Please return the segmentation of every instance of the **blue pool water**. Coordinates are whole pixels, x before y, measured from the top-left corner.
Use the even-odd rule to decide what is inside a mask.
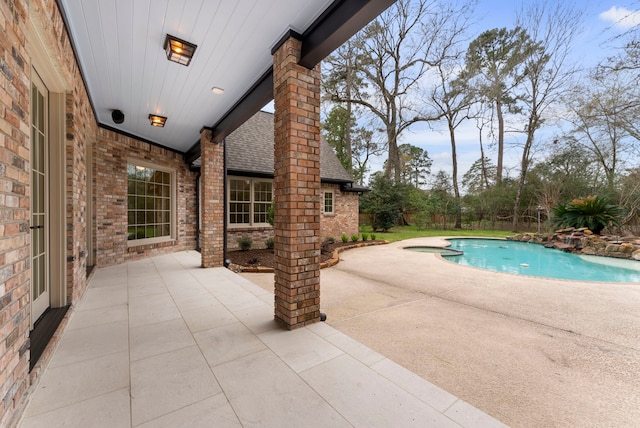
[[[448,239],[451,244],[451,248],[462,251],[464,255],[456,256],[447,256],[447,260],[463,265],[501,272],[540,277],[587,281],[610,282],[640,282],[640,262],[636,261],[593,256],[581,256],[553,249],[548,249],[538,244],[509,241],[485,239]]]

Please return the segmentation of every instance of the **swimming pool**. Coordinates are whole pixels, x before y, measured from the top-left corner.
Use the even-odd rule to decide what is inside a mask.
[[[538,277],[587,281],[608,282],[640,282],[640,262],[636,261],[593,256],[581,256],[554,249],[548,249],[538,244],[499,240],[485,239],[447,239],[451,244],[449,248],[464,252],[459,256],[446,256],[447,260],[463,265],[496,271]]]

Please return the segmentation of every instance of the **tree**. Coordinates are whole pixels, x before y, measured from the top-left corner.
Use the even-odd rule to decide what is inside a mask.
[[[491,160],[485,157],[477,160],[473,163],[467,172],[463,175],[462,184],[467,189],[467,193],[472,194],[479,194],[493,186],[496,167],[491,161]]]
[[[352,94],[359,93],[365,85],[358,74],[357,64],[362,61],[362,54],[350,39],[342,45],[323,61],[328,67],[328,71],[323,74],[324,78],[322,84],[327,100],[344,100],[340,103],[344,110],[335,114],[340,116],[343,130],[340,145],[343,158],[341,161],[348,172],[352,173],[353,146],[352,133],[357,121],[352,101]]]
[[[357,127],[354,133],[352,150],[353,170],[353,178],[363,186],[365,176],[369,170],[369,160],[374,156],[381,156],[384,150],[384,145],[376,137],[373,131],[370,130],[365,127]]]
[[[460,84],[466,85],[467,90],[472,91],[480,100],[485,99],[493,103],[498,121],[498,149],[496,177],[496,182],[500,184],[503,174],[504,136],[505,132],[504,116],[505,110],[517,111],[517,96],[513,94],[513,90],[520,84],[524,76],[524,63],[536,47],[524,29],[517,27],[511,30],[505,28],[488,30],[484,32],[470,43],[465,57],[466,67],[460,77]]]
[[[543,207],[548,217],[552,208],[564,200],[569,200],[587,194],[596,193],[597,171],[593,166],[593,156],[571,138],[566,140],[555,140],[550,146],[552,150],[545,160],[539,162],[531,169],[529,181],[535,182],[537,205]]]
[[[546,111],[560,101],[562,96],[568,89],[569,80],[576,73],[575,65],[568,66],[567,62],[572,40],[577,34],[581,15],[567,2],[552,2],[547,0],[528,4],[518,18],[519,28],[525,28],[530,40],[527,44],[524,60],[523,94],[520,98],[523,113],[526,118],[526,125],[524,130],[526,137],[522,151],[520,166],[520,174],[513,212],[512,229],[517,230],[520,205],[532,156],[536,133],[545,120]]]
[[[398,181],[401,176],[401,164],[398,143],[401,135],[416,122],[437,120],[438,115],[431,111],[425,111],[425,105],[417,99],[429,69],[446,58],[451,47],[463,32],[464,28],[459,24],[470,9],[469,4],[457,9],[448,4],[425,0],[399,0],[357,35],[352,43],[356,50],[350,60],[365,89],[348,93],[327,85],[328,97],[334,102],[350,102],[362,106],[375,117],[386,137],[388,148],[388,157],[385,175]]]
[[[419,147],[408,144],[403,144],[399,146],[401,162],[401,182],[407,184],[411,184],[417,188],[421,187],[422,185],[426,184],[426,177],[429,175],[432,162],[428,155],[427,151]]]
[[[640,168],[635,168],[627,172],[629,173],[621,178],[619,205],[622,207],[626,214],[621,223],[626,224],[630,224],[635,221],[637,226],[637,221],[640,217]]]
[[[360,207],[361,211],[367,213],[371,216],[372,228],[376,231],[387,231],[392,227],[397,225],[401,219],[403,212],[407,211],[410,205],[409,194],[410,186],[387,179],[382,173],[377,173],[372,175],[369,185],[370,191],[363,195],[360,200]]]
[[[634,151],[634,139],[621,124],[621,117],[626,115],[624,106],[629,95],[625,83],[611,76],[605,80],[592,75],[587,85],[580,85],[575,88],[568,103],[572,115],[569,119],[573,126],[571,135],[578,143],[593,154],[595,160],[605,172],[606,182],[609,192],[614,191],[616,175],[627,157]]]
[[[456,138],[455,130],[464,120],[469,118],[469,110],[473,99],[469,91],[465,90],[465,85],[460,85],[456,77],[456,66],[461,53],[457,53],[449,62],[438,64],[436,68],[437,70],[438,84],[431,93],[431,100],[437,111],[439,111],[446,122],[451,146],[452,166],[452,180],[454,195],[458,209],[456,213],[455,223],[454,228],[462,228],[461,197],[458,182],[458,172]]]
[[[615,54],[601,62],[596,68],[594,75],[598,80],[605,81],[613,77],[617,82],[624,85],[628,96],[619,100],[617,109],[618,113],[618,125],[623,128],[625,132],[636,140],[640,141],[640,83],[638,77],[640,70],[640,25],[636,24],[621,34],[616,34],[610,42],[624,41],[622,47],[618,48]]]
[[[333,149],[344,168],[350,172],[355,181],[362,185],[364,182],[364,178],[369,168],[368,164],[371,157],[376,156],[381,154],[383,150],[381,144],[374,139],[374,133],[365,126],[356,126],[357,121],[353,116],[349,120],[348,111],[340,105],[334,105],[322,124],[323,135],[329,144]]]
[[[348,116],[348,111],[340,105],[335,105],[322,123],[323,135],[326,140],[333,149],[345,170],[352,171],[352,157],[351,142],[347,140],[347,136],[351,134],[350,129],[353,122]]]
[[[431,184],[431,188],[429,194],[428,201],[432,208],[435,214],[442,216],[442,226],[445,230],[449,214],[458,212],[457,202],[452,194],[451,178],[445,171],[441,170],[434,175]]]

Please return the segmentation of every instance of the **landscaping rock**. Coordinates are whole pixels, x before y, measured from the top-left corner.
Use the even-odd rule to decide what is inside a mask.
[[[614,235],[605,235],[601,236],[593,234],[593,232],[586,228],[567,228],[555,231],[552,235],[524,234],[518,234],[506,239],[524,242],[532,242],[541,244],[548,248],[555,248],[560,250],[579,254],[603,256],[617,258],[636,260],[640,261],[640,238],[626,234],[624,236]]]

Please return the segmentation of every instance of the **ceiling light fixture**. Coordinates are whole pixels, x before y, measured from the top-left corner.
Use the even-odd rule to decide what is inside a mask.
[[[160,115],[149,114],[149,119],[152,126],[159,127],[164,127],[167,119],[167,117],[159,116]]]
[[[224,89],[219,87],[212,87],[211,90],[212,93],[216,95],[220,95],[224,93]]]
[[[187,66],[189,65],[197,47],[196,45],[167,34],[164,44],[164,48],[168,60]]]

